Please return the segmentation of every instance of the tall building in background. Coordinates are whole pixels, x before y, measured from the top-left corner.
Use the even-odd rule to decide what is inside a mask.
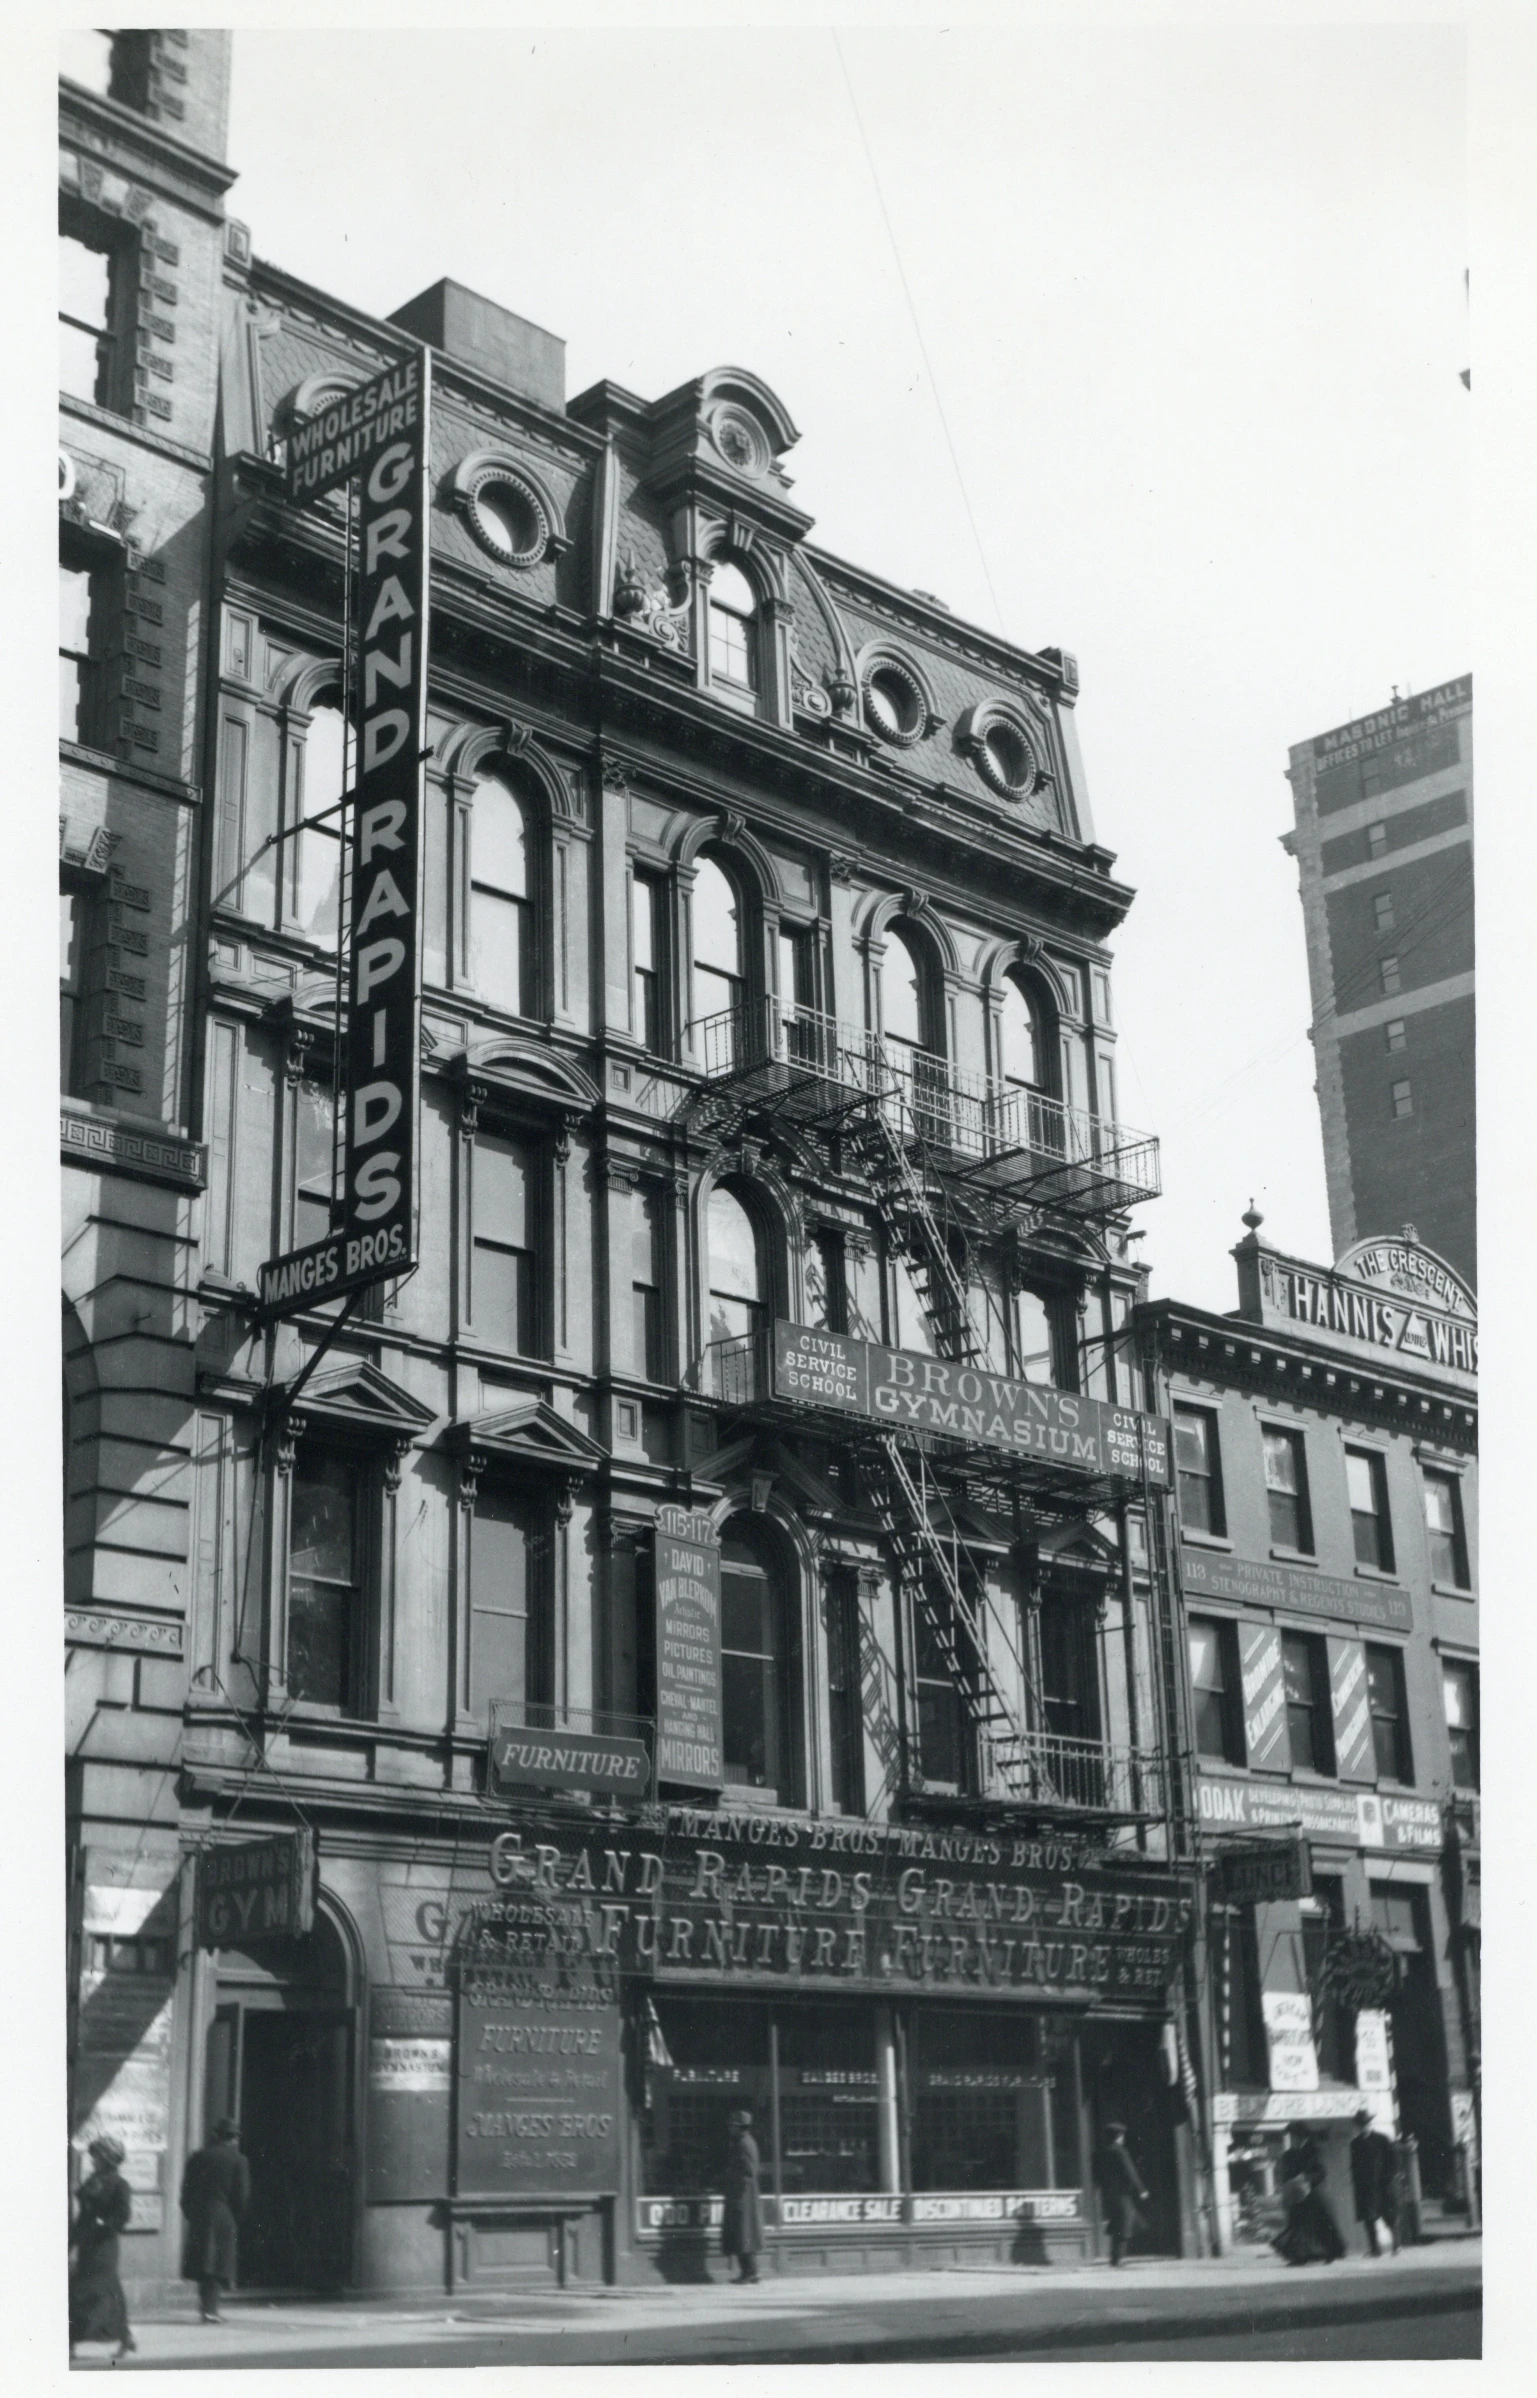
[[[1297,745],[1289,751],[1296,826],[1281,839],[1298,864],[1307,939],[1315,1054],[1333,1244],[1337,1257],[1363,1238],[1400,1232],[1407,1225],[1469,1282],[1476,1281],[1471,677],[1465,675]]]

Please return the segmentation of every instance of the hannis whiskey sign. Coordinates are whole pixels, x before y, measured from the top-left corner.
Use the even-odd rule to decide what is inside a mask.
[[[1263,1316],[1268,1323],[1302,1324],[1365,1347],[1393,1352],[1405,1362],[1440,1367],[1472,1378],[1478,1372],[1477,1309],[1468,1288],[1438,1257],[1409,1239],[1376,1239],[1359,1242],[1327,1272],[1267,1253],[1260,1257],[1260,1293]]]

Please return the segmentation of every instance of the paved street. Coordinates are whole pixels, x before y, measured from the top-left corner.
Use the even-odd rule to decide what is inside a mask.
[[[310,2366],[438,2367],[501,2364],[803,2363],[959,2359],[1245,2359],[1281,2361],[1477,2357],[1481,2338],[1481,2243],[1468,2241],[1409,2251],[1397,2260],[1287,2270],[1274,2258],[1063,2269],[1015,2269],[769,2280],[750,2292],[723,2285],[536,2294],[377,2306],[358,2300],[283,2304],[234,2303],[223,2327],[203,2327],[186,2312],[137,2325],[138,2353],[121,2369]],[[85,2369],[108,2364],[109,2351],[93,2348],[76,2360]]]

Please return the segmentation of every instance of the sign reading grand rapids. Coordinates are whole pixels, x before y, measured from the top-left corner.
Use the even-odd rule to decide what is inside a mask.
[[[536,1834],[504,1832],[491,1844],[490,1873],[497,1886],[569,1912],[576,1938],[597,1966],[683,1983],[811,1989],[1076,1998],[1144,2009],[1161,2007],[1191,1907],[1190,1888],[1175,1874],[1106,1857],[1075,1835],[952,1832],[826,1819],[797,1820],[679,1807],[668,1811],[665,1830],[549,1824]]]
[[[338,464],[340,438],[317,452],[311,498],[332,482],[360,472],[355,721],[359,749],[348,840],[347,1008],[343,1074],[344,1138],[340,1222],[329,1236],[262,1266],[259,1299],[268,1317],[290,1314],[411,1270],[417,1261],[423,848],[422,787],[429,621],[429,359],[425,352],[390,371],[388,404],[363,415],[347,437],[349,465]]]
[[[1160,1419],[1106,1404],[1083,1395],[994,1373],[987,1368],[895,1349],[779,1320],[774,1327],[773,1380],[774,1396],[856,1416],[893,1429],[930,1433],[1031,1458],[1089,1476],[1111,1475],[1167,1487],[1170,1476],[1167,1426]]]

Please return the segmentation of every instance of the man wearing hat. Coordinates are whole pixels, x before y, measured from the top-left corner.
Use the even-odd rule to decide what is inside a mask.
[[[125,2300],[118,2273],[119,2236],[131,2219],[131,2191],[120,2170],[126,2154],[123,2145],[115,2139],[104,2135],[91,2142],[88,2152],[94,2169],[77,2191],[75,2217],[71,2229],[72,2258],[69,2285],[69,2345],[72,2356],[78,2341],[113,2341],[118,2358],[132,2352],[136,2345],[128,2324]]]
[[[760,2155],[751,2130],[752,2116],[746,2109],[733,2111],[728,2117],[728,2157],[725,2175],[722,2238],[722,2252],[737,2263],[736,2281],[754,2284],[758,2279],[757,2258],[764,2245],[759,2185]]]
[[[1354,2115],[1355,2133],[1350,2144],[1350,2167],[1356,2217],[1363,2224],[1372,2257],[1380,2256],[1379,2227],[1386,2233],[1388,2255],[1396,2255],[1397,2177],[1397,2155],[1392,2141],[1374,2127],[1369,2110],[1362,2106]]]
[[[228,2116],[217,2123],[211,2140],[188,2159],[182,2182],[180,2206],[187,2223],[182,2262],[183,2278],[198,2281],[201,2319],[210,2322],[220,2321],[219,2297],[221,2286],[232,2286],[236,2278],[237,2229],[249,2203],[250,2176],[248,2163],[238,2148],[239,2126]]]
[[[1105,2124],[1105,2140],[1098,2160],[1098,2177],[1106,2209],[1110,2235],[1110,2264],[1119,2267],[1131,2242],[1145,2224],[1138,2205],[1147,2203],[1149,2195],[1125,2142],[1125,2124],[1115,2119]]]

